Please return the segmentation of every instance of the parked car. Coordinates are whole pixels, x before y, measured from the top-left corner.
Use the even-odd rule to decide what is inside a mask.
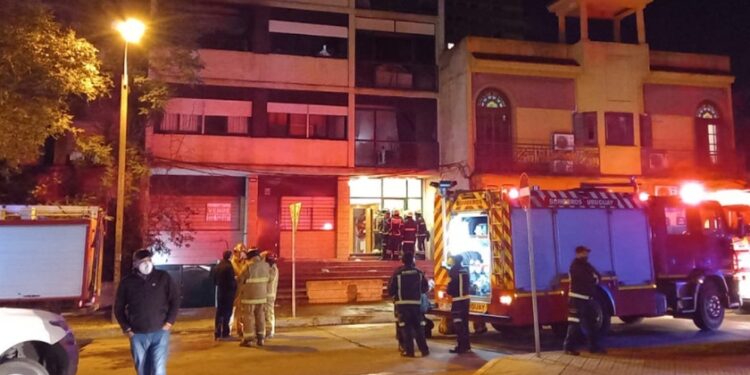
[[[77,372],[78,360],[78,348],[74,337],[65,320],[62,316],[47,311],[32,309],[10,308],[0,308],[0,370],[0,374],[39,375],[73,375]]]

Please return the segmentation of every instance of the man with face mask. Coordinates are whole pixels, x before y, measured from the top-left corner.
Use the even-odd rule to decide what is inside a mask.
[[[146,249],[140,249],[133,254],[133,272],[122,280],[118,288],[114,308],[116,318],[123,332],[130,340],[131,352],[136,370],[138,375],[165,375],[169,341],[169,333],[176,319],[179,307],[180,299],[178,287],[167,272],[155,269],[151,258],[153,253]]]
[[[596,302],[594,298],[598,284],[601,279],[601,275],[588,261],[588,256],[591,250],[583,245],[575,248],[575,258],[570,267],[569,313],[568,318],[568,329],[564,345],[564,353],[576,356],[580,354],[576,349],[583,338],[581,327],[585,327],[588,335],[589,346],[591,353],[607,353],[600,345],[598,330],[595,325],[596,317]]]

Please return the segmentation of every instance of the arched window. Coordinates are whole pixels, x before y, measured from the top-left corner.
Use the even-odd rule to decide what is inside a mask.
[[[505,96],[498,90],[494,89],[486,89],[480,93],[476,105],[476,139],[478,143],[492,143],[496,144],[505,143],[509,143],[511,139],[511,112],[509,103]]]
[[[706,160],[711,164],[718,164],[719,160],[720,142],[719,135],[721,125],[719,112],[713,104],[709,103],[705,103],[700,105],[696,113],[696,146],[700,159]]]

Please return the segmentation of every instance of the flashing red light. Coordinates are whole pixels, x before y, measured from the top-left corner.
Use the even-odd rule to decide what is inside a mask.
[[[644,201],[644,202],[649,200],[650,196],[648,193],[644,192],[640,192],[638,197],[640,201]]]
[[[511,188],[508,192],[508,197],[513,200],[518,199],[520,195],[520,193],[518,189],[516,188]]]
[[[704,187],[702,184],[695,182],[688,182],[683,185],[680,190],[680,197],[686,204],[695,205],[699,203],[704,200],[706,196],[706,192]]]

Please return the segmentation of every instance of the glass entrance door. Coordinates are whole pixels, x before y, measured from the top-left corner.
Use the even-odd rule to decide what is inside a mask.
[[[368,205],[352,205],[353,241],[352,254],[357,255],[370,254],[374,254],[374,249],[378,247],[376,244],[376,235],[378,231],[376,214],[379,215],[379,206],[376,204]]]

